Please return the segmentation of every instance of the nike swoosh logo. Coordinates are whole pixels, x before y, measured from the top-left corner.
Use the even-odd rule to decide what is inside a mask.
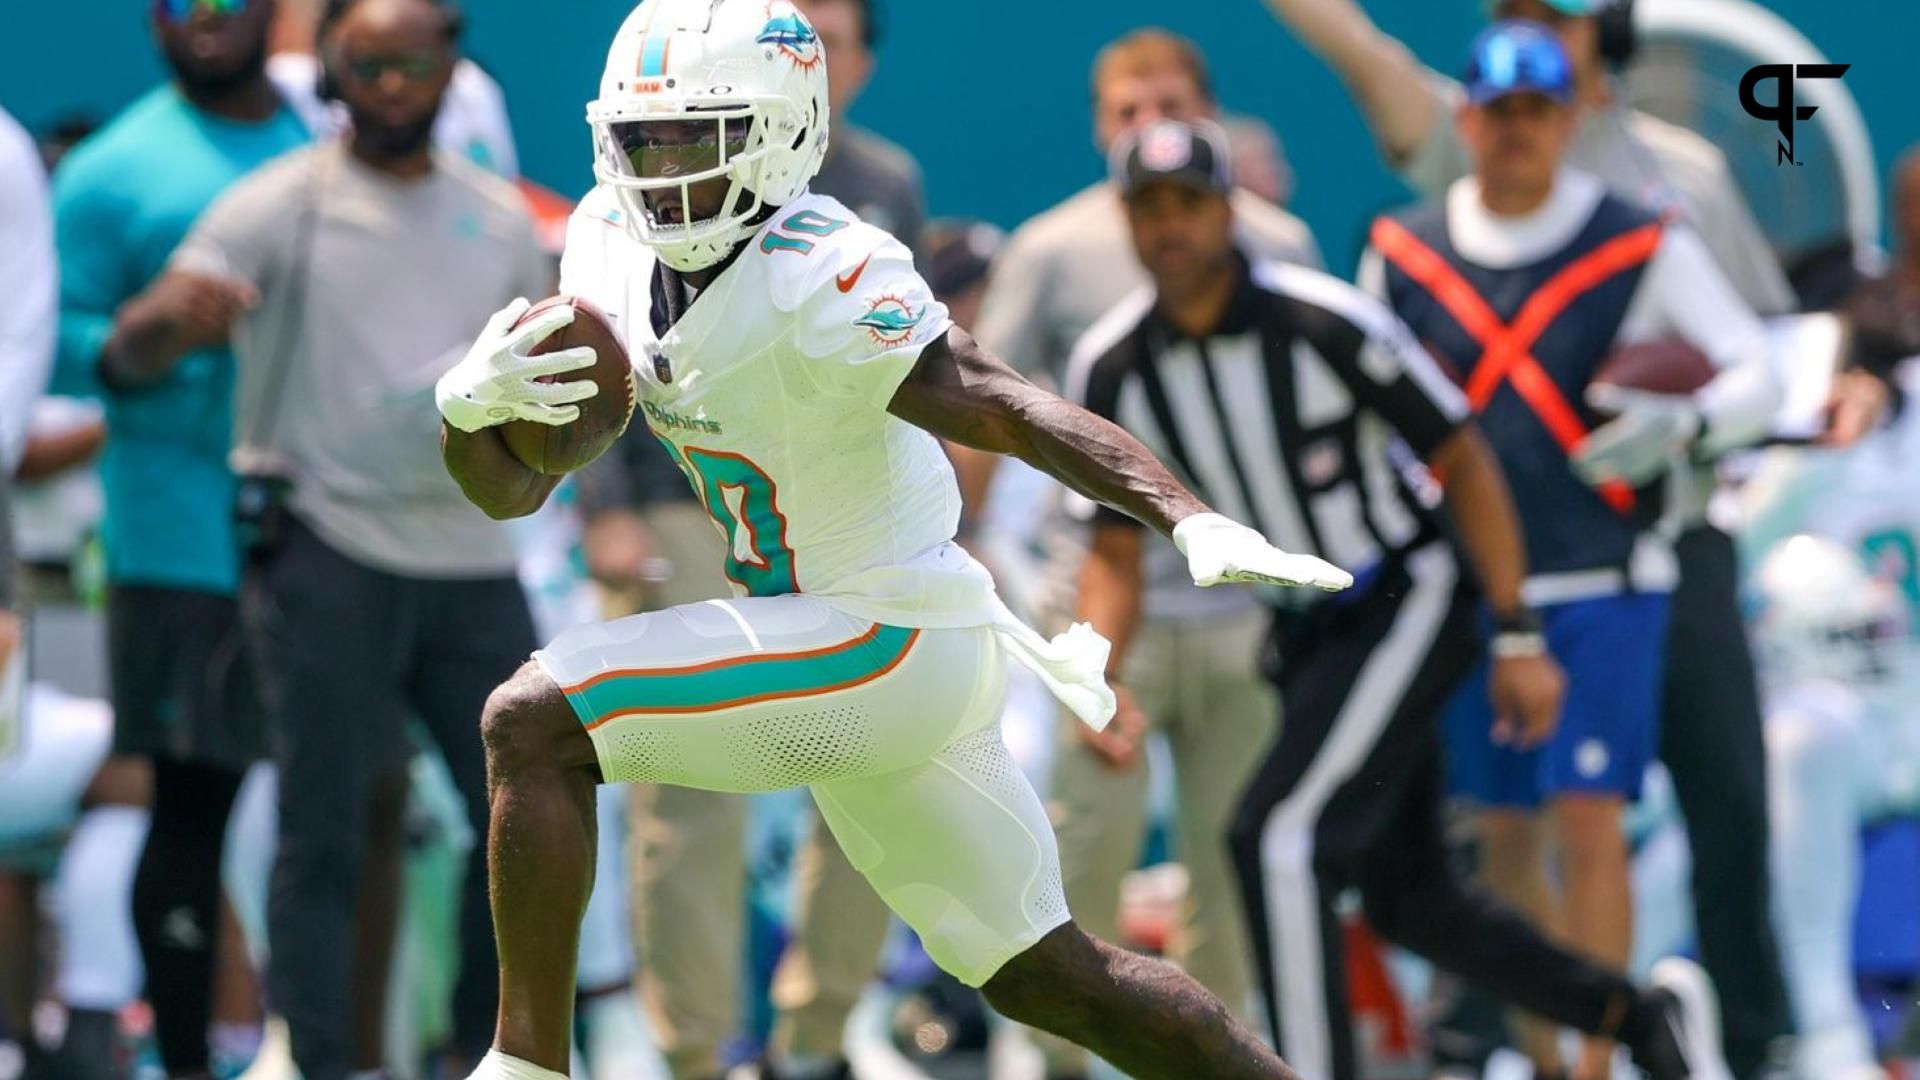
[[[851,271],[845,275],[841,275],[836,278],[836,287],[843,293],[849,293],[854,287],[866,268],[872,257],[870,253],[865,259]]]

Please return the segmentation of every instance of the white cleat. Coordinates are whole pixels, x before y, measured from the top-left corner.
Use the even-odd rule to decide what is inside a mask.
[[[1724,1058],[1721,1045],[1720,1013],[1717,994],[1709,977],[1698,964],[1684,958],[1670,957],[1658,961],[1651,970],[1651,982],[1657,995],[1663,990],[1670,1003],[1664,1020],[1671,1025],[1688,1064],[1687,1080],[1733,1080],[1732,1073]]]

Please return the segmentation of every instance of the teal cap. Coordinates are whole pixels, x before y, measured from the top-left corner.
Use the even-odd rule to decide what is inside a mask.
[[[1614,1],[1612,0],[1541,0],[1546,4],[1563,14],[1572,17],[1597,16]],[[1491,12],[1497,12],[1503,0],[1488,0],[1486,7]]]

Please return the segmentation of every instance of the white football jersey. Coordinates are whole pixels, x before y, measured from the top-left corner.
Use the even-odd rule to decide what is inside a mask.
[[[1869,434],[1855,446],[1841,450],[1818,448],[1773,450],[1742,492],[1742,546],[1747,566],[1755,566],[1773,544],[1797,532],[1822,536],[1855,549],[1872,571],[1895,585],[1909,605],[1909,628],[1920,642],[1920,484],[1914,480],[1914,463],[1920,460],[1920,410],[1910,405],[1893,424]],[[1920,364],[1910,365],[1903,383],[1910,400],[1920,392]]]
[[[621,226],[621,212],[611,194],[596,188],[574,212],[562,263],[561,292],[586,299],[610,315],[630,354],[639,388],[638,415],[675,458],[729,543],[726,572],[739,596],[810,593],[855,616],[893,625],[927,628],[984,625],[995,619],[992,582],[984,569],[954,543],[961,503],[953,472],[936,438],[888,413],[888,404],[924,349],[951,326],[945,306],[934,299],[905,246],[832,199],[809,193],[777,210],[730,266],[661,334],[665,308],[654,290],[656,259]]]
[[[1912,471],[1920,455],[1920,410],[1910,405],[1895,422],[1846,449],[1781,449],[1773,451],[1742,492],[1743,527],[1740,536],[1744,567],[1753,568],[1775,544],[1798,532],[1818,535],[1858,551],[1870,571],[1894,585],[1907,607],[1908,638],[1889,684],[1870,695],[1870,714],[1881,722],[1875,754],[1885,772],[1889,797],[1905,806],[1920,796],[1920,595],[1920,490]],[[1913,365],[1904,382],[1908,396],[1920,392],[1920,365]]]

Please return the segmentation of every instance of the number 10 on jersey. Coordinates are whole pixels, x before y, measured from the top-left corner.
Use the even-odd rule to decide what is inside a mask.
[[[727,538],[726,576],[756,597],[799,593],[793,551],[786,545],[787,520],[777,507],[775,483],[759,466],[739,454],[688,447],[683,453],[664,439],[659,440],[690,480],[708,512]]]

